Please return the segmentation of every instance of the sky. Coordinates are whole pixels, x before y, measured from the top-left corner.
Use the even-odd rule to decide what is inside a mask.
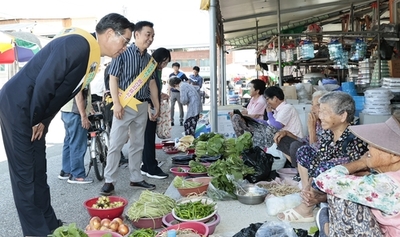
[[[209,15],[207,11],[199,10],[200,0],[115,0],[109,1],[87,0],[18,0],[16,5],[11,1],[5,1],[0,9],[0,17],[13,18],[25,18],[80,17],[96,17],[98,19],[107,14],[113,12],[124,14],[127,18],[133,22],[144,20],[150,21],[154,23],[155,37],[152,47],[164,47],[180,45],[209,45]]]

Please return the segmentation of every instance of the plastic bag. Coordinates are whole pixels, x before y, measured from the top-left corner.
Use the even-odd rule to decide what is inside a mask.
[[[223,190],[217,189],[210,181],[207,191],[207,196],[213,199],[214,200],[228,200],[237,199],[236,196],[234,196],[231,194]]]
[[[183,165],[188,165],[190,161],[195,159],[195,155],[193,154],[189,154],[191,155],[180,155],[174,156],[170,159],[172,159],[172,164]]]
[[[261,181],[268,181],[272,179],[271,176],[271,171],[274,160],[274,156],[271,155],[264,152],[264,150],[257,146],[244,151],[243,150],[242,157],[245,165],[254,168],[255,172],[254,174],[248,175],[245,177],[249,182],[254,183]]]
[[[258,229],[264,224],[262,223],[253,223],[249,225],[249,227],[241,229],[238,233],[237,233],[232,237],[255,237]]]
[[[294,231],[293,229],[288,222],[276,221],[270,221],[272,222],[267,222],[262,225],[257,231],[255,237],[297,237],[297,235]]]
[[[309,102],[309,96],[307,91],[304,85],[305,84],[299,83],[298,83],[295,85],[296,89],[297,97],[299,101],[299,103],[305,103]]]
[[[272,166],[272,170],[278,170],[284,167],[286,160],[286,158],[283,152],[279,150],[278,151],[277,145],[275,142],[272,146],[267,148],[266,153],[271,155],[274,156],[274,162]]]
[[[285,196],[279,197],[272,195],[267,196],[265,202],[267,209],[267,214],[270,216],[274,216],[284,211],[295,207],[301,204],[302,200],[302,199],[299,193],[293,193],[295,194],[290,194]]]
[[[161,139],[166,139],[171,138],[171,127],[170,110],[170,106],[168,101],[163,100],[162,102],[161,100],[160,110],[160,114],[157,120],[157,124],[156,131],[157,136]]]
[[[391,60],[393,52],[393,46],[392,46],[383,38],[382,37],[380,44],[380,54],[381,60]]]

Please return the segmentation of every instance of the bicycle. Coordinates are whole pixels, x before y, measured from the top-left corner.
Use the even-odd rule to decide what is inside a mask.
[[[100,101],[92,102],[95,109],[96,113],[88,116],[88,118],[91,123],[91,127],[88,131],[88,145],[90,153],[90,162],[89,166],[88,173],[90,172],[92,165],[94,170],[96,178],[100,181],[104,179],[104,171],[106,164],[107,157],[109,144],[109,126],[104,117],[104,103]]]

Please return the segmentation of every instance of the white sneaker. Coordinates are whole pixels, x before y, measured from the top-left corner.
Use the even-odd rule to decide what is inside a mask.
[[[147,175],[148,173],[144,171],[141,170],[141,175]]]
[[[93,182],[93,179],[91,178],[86,177],[84,178],[79,179],[77,178],[70,177],[67,182],[73,184],[88,184]]]

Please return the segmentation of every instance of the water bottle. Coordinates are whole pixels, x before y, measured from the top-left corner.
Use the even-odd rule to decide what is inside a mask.
[[[328,45],[328,48],[330,56],[330,60],[334,61],[342,59],[341,58],[343,53],[342,44],[337,39],[333,39]]]
[[[309,40],[305,40],[303,43],[301,51],[302,55],[302,59],[307,60],[314,58],[314,44]]]

